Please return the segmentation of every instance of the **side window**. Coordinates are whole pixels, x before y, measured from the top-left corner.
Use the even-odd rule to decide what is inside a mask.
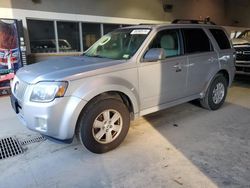
[[[243,31],[239,36],[239,38],[243,38],[248,39],[250,38],[250,31]]]
[[[149,47],[149,49],[154,48],[162,48],[165,50],[166,58],[180,55],[180,43],[179,34],[178,30],[165,30],[158,32],[158,33],[154,39],[153,40]]]
[[[231,48],[230,43],[224,31],[220,29],[210,29],[210,31],[218,44],[221,50],[222,49],[229,49]]]
[[[183,31],[185,49],[185,53],[194,53],[207,52],[212,51],[212,47],[209,39],[205,32],[201,29],[197,28],[188,29],[190,28],[186,29],[181,30]]]

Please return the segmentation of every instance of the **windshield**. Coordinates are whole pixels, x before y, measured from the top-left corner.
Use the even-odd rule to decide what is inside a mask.
[[[121,59],[128,59],[134,55],[137,50],[138,50],[142,43],[148,35],[150,31],[150,29],[120,29],[105,35],[89,48],[85,54],[86,56],[107,58],[120,60]]]
[[[250,30],[245,30],[247,31],[243,31],[237,38],[248,39],[250,39]]]

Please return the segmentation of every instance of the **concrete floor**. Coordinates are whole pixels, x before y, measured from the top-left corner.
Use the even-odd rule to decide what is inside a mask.
[[[219,111],[208,111],[189,103],[184,104],[143,117],[133,122],[127,137],[120,147],[110,152],[100,155],[91,153],[76,142],[69,144],[58,144],[47,140],[42,142],[27,145],[24,154],[0,161],[0,188],[25,187],[95,187],[178,187],[233,187],[250,187],[250,78],[245,79],[239,78],[230,90],[225,105]],[[34,133],[22,126],[11,109],[8,98],[3,96],[0,100],[1,111],[0,118],[0,138],[14,135],[18,138],[27,138]]]

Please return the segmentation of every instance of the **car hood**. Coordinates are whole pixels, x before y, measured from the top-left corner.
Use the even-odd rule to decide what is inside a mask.
[[[250,44],[250,40],[246,39],[237,38],[233,39],[232,40],[233,45],[247,45],[245,44],[249,45]]]
[[[17,75],[18,78],[28,83],[34,84],[40,81],[46,81],[71,80],[81,77],[87,76],[87,73],[111,66],[123,63],[126,60],[115,60],[104,58],[93,57],[81,56],[76,57],[68,57],[54,58],[26,66],[18,70]]]

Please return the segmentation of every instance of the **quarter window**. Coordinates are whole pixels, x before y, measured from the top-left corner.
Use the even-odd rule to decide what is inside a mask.
[[[210,41],[205,32],[201,29],[191,28],[193,29],[183,29],[184,42],[185,48],[185,53],[194,53],[207,52],[212,51],[212,47]]]
[[[230,43],[224,31],[219,29],[210,29],[210,31],[217,42],[221,50],[222,49],[229,49],[231,48]]]
[[[180,41],[179,37],[178,30],[163,30],[158,33],[153,41],[150,46],[149,49],[154,48],[163,48],[165,51],[166,57],[170,57],[180,55]]]

